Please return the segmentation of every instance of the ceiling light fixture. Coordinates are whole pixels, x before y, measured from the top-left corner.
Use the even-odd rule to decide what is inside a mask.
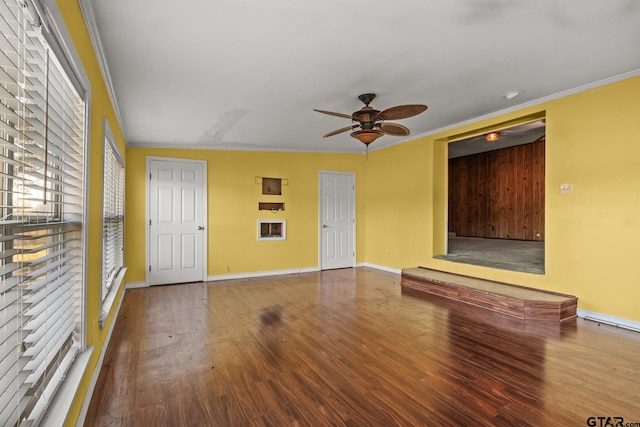
[[[493,142],[499,139],[500,135],[500,132],[494,131],[492,132],[490,132],[484,135],[485,140],[489,142]]]
[[[385,132],[375,129],[361,129],[350,134],[350,136],[357,139],[364,144],[368,146],[369,144],[373,142],[378,138],[386,134]]]

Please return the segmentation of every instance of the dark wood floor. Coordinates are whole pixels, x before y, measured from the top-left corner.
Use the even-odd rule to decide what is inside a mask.
[[[400,276],[365,268],[264,278],[127,290],[86,419],[85,426],[322,426],[399,425],[586,426],[589,417],[623,417],[625,422],[640,422],[640,334],[580,319],[559,325],[542,324],[522,321],[442,299],[401,293]]]

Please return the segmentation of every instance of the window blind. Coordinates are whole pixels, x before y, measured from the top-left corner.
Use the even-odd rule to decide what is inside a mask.
[[[66,367],[82,345],[83,275],[83,221],[85,104],[50,47],[33,8],[15,0],[0,0],[0,197],[0,361],[0,426],[36,425],[61,380],[60,370]]]
[[[122,159],[113,141],[105,137],[104,144],[103,195],[103,234],[102,301],[106,298],[120,271],[124,268],[124,206],[125,172]]]

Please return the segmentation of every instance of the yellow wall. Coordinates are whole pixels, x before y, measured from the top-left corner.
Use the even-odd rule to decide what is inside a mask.
[[[547,214],[546,238],[548,250],[547,275],[549,286],[578,295],[581,308],[633,320],[640,321],[640,280],[638,276],[638,244],[640,240],[640,106],[640,78],[635,78],[549,103],[547,110]],[[573,183],[575,193],[560,195],[559,188],[561,183]]]
[[[366,262],[400,268],[419,265],[464,274],[576,295],[581,309],[640,322],[640,288],[637,273],[637,246],[640,241],[640,113],[640,78],[635,78],[590,90],[513,113],[414,140],[408,143],[371,153],[367,171],[367,243]],[[443,253],[446,215],[446,139],[459,134],[546,111],[546,184],[545,275],[538,275],[498,270],[437,260],[432,257]],[[574,194],[561,194],[559,188],[561,183],[574,183]],[[379,232],[386,227],[390,231],[389,236]]]
[[[168,149],[130,148],[127,153],[126,225],[126,247],[127,282],[145,282],[145,245],[146,157],[153,156],[203,160],[207,161],[208,213],[208,276],[215,276],[264,271],[314,268],[318,266],[318,183],[320,170],[352,172],[356,175],[356,247],[364,247],[365,235],[365,223],[363,219],[365,194],[364,168],[367,158],[361,154],[337,154]],[[287,223],[287,238],[283,241],[257,241],[257,223],[258,219],[285,219]],[[283,178],[282,196],[265,196],[260,193],[262,188],[256,177]],[[258,203],[281,201],[285,203],[285,210],[280,212],[258,211]],[[357,262],[364,262],[364,251],[357,251]]]
[[[89,149],[85,155],[89,163],[88,220],[87,264],[86,313],[86,342],[88,346],[95,346],[92,356],[73,405],[67,419],[66,425],[75,425],[107,334],[113,318],[113,313],[109,317],[104,328],[100,330],[98,323],[101,310],[101,267],[102,201],[103,122],[106,117],[123,155],[125,155],[125,145],[120,126],[111,102],[77,1],[58,0],[57,4],[89,80],[91,85],[90,102],[90,115],[88,123],[89,135]]]
[[[369,153],[367,167],[367,188],[365,189],[367,210],[365,214],[366,226],[366,262],[397,269],[421,265],[429,252],[432,236],[430,227],[433,212],[431,203],[432,171],[429,165],[434,161],[431,146],[420,139]]]

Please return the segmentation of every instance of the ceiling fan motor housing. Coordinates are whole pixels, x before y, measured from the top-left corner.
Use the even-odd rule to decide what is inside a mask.
[[[352,121],[359,122],[362,129],[373,129],[376,123],[376,119],[380,111],[368,106],[366,106],[352,114]]]

